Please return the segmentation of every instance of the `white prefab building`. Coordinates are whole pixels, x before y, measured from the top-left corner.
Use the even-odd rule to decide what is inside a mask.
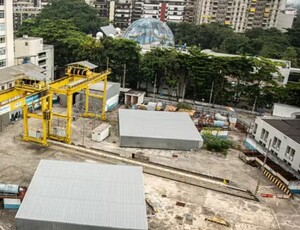
[[[95,141],[100,142],[102,141],[109,136],[110,132],[111,125],[110,125],[107,123],[102,123],[102,124],[95,128],[92,132],[92,140]]]
[[[18,64],[31,63],[43,68],[45,71],[45,77],[51,81],[54,80],[54,49],[53,45],[47,45],[43,43],[43,38],[33,37],[29,37],[24,35],[22,38],[17,38],[14,43],[15,45],[15,55],[16,63],[14,64]]]
[[[127,105],[131,105],[142,104],[144,102],[145,92],[138,91],[132,90],[129,91],[124,94],[125,95],[124,104]]]
[[[276,156],[286,164],[296,171],[300,172],[300,119],[277,118],[275,117],[256,117],[253,133],[256,141],[260,143],[263,146],[267,148],[270,141],[270,150],[272,154]]]
[[[188,113],[183,112],[179,113],[173,112],[148,111],[140,110],[133,110],[119,109],[119,124],[120,146],[125,147],[151,148],[166,149],[188,150],[201,148],[203,144],[203,140],[200,134],[196,128]]]
[[[145,198],[144,191],[142,167],[135,166],[115,165],[98,164],[92,163],[70,162],[47,160],[41,160],[37,168],[21,205],[16,215],[16,230],[43,230],[47,229],[64,230],[101,230],[105,229],[136,230],[144,230],[148,229]]]

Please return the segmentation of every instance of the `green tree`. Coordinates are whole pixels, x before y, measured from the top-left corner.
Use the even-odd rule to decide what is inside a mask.
[[[57,20],[61,19],[68,20],[72,21],[77,28],[81,31],[88,34],[90,33],[94,34],[99,31],[99,28],[104,25],[108,25],[108,21],[100,19],[98,15],[96,9],[86,4],[84,0],[52,0],[51,3],[46,6],[37,17],[38,20]]]
[[[140,81],[140,73],[139,75],[140,67],[140,48],[135,41],[124,39],[119,39],[105,38],[100,40],[101,47],[97,53],[98,59],[96,63],[100,63],[104,64],[105,69],[107,61],[110,68],[112,68],[112,72],[111,79],[115,81],[123,82],[124,71],[126,68],[125,78],[126,76],[126,81],[130,86],[134,88],[139,88],[138,84]]]
[[[288,47],[285,52],[284,51],[283,58],[284,60],[288,60],[291,61],[291,65],[294,67],[298,66],[297,63],[297,53],[295,48],[293,47]]]
[[[233,54],[244,54],[247,52],[249,40],[250,39],[245,36],[240,34],[235,34],[227,38],[225,38],[220,47],[220,51],[223,52]]]
[[[90,54],[91,54],[90,50],[98,49],[101,46],[91,37],[87,36],[83,33],[79,31],[77,27],[69,20],[64,20],[60,19],[54,20],[47,19],[43,20],[39,19],[33,19],[31,20],[24,21],[20,29],[16,35],[19,36],[26,35],[38,37],[42,37],[45,43],[54,45],[55,64],[59,66],[63,66],[67,64],[72,62],[91,58]]]

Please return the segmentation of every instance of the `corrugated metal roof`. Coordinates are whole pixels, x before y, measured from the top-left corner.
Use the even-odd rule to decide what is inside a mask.
[[[264,121],[290,138],[299,144],[300,144],[300,119],[263,119]]]
[[[133,110],[119,109],[120,136],[140,137],[144,137],[166,139],[191,140],[199,141],[203,141],[201,136],[188,114],[184,112],[179,113],[175,112],[144,111],[142,110]]]
[[[81,225],[105,227],[116,229],[147,229],[147,224],[146,207],[144,193],[142,168],[134,166],[95,164],[88,163],[70,162],[46,160],[41,160],[31,182],[25,197],[16,216],[16,220],[21,219],[66,223]]]
[[[31,63],[26,63],[28,64],[14,65],[16,66],[6,67],[0,70],[0,84],[17,80],[18,79],[23,75],[27,75],[24,73],[27,73],[31,71],[33,71],[41,73],[45,71],[43,68],[38,66]],[[47,76],[43,77],[46,78],[46,77]]]
[[[114,25],[110,25],[106,26],[100,27],[100,30],[107,36],[111,34],[114,35],[117,33],[116,29],[112,26]]]
[[[95,90],[99,91],[103,91],[104,87],[104,82],[102,81],[100,82],[99,82],[90,86],[90,90],[94,90],[97,91]],[[116,84],[119,85],[121,84],[119,83],[111,82],[107,82],[107,87],[106,85],[107,90],[112,87],[112,86]]]
[[[87,68],[92,69],[94,69],[98,67],[98,66],[91,63],[87,61],[78,61],[80,62],[76,62],[68,64],[68,66],[76,65],[80,65]]]

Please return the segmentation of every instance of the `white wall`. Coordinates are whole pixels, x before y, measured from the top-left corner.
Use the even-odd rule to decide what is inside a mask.
[[[266,147],[268,147],[269,140],[271,140],[271,143],[270,150],[272,150],[278,154],[277,156],[282,160],[285,160],[291,164],[291,167],[297,171],[300,170],[300,144],[296,142],[279,131],[264,121],[261,117],[257,117],[255,121],[255,124],[257,124],[257,128],[255,134],[253,133],[257,142],[261,142],[265,144]],[[285,156],[287,146],[289,146],[295,150],[295,155],[293,160],[292,161]],[[278,150],[274,147],[272,146],[274,137],[275,137],[281,141],[281,144],[279,149]],[[264,129],[269,132],[269,133],[268,137],[266,141],[264,141],[260,138],[261,136],[262,129]]]
[[[286,14],[282,12],[279,12],[278,15],[278,20],[276,28],[282,31],[282,32],[286,32],[287,30],[284,28],[292,28],[294,17],[295,19],[295,15],[291,14]]]
[[[41,38],[32,38],[28,37],[30,38],[19,38],[15,39],[15,57],[34,56],[43,51],[43,39]]]
[[[284,104],[276,103],[274,103],[273,113],[272,114],[273,116],[284,117],[290,118],[294,116],[292,115],[295,113],[300,113],[300,108],[298,107],[293,106]]]

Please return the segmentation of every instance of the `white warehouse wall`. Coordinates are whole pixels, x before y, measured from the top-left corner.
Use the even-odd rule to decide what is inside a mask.
[[[270,138],[271,139],[271,143],[270,150],[272,150],[278,154],[277,156],[282,160],[284,160],[291,164],[291,166],[294,170],[299,171],[300,169],[300,144],[288,137],[284,134],[263,120],[262,119],[261,117],[257,117],[255,121],[255,124],[257,124],[256,132],[255,133],[253,132],[256,141],[258,142],[262,142],[265,146],[267,149],[269,142]],[[287,148],[287,146],[289,146],[295,150],[295,153],[294,158],[292,161],[288,158],[285,155]],[[275,137],[281,141],[281,144],[279,150],[272,146],[273,144],[274,137]],[[268,138],[264,142],[261,138],[262,129],[264,129],[269,132]]]

